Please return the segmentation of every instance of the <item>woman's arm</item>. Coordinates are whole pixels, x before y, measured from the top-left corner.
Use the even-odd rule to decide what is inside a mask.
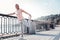
[[[16,13],[9,13],[11,14],[7,14],[10,15],[14,15]]]
[[[29,15],[30,17],[31,20],[31,14],[30,14],[27,12],[23,10],[21,11],[24,12],[24,13]]]

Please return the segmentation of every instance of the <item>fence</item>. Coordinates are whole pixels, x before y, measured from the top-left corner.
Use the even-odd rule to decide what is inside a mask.
[[[0,14],[0,34],[2,34],[2,36],[6,34],[16,34],[21,32],[21,28],[19,23],[17,19],[17,17],[14,17],[14,16],[9,16],[10,15]],[[50,24],[47,24],[46,23],[42,25],[42,23],[38,21],[37,23],[36,21],[32,20],[31,21],[27,19],[23,21],[25,21],[25,24],[23,28],[24,28],[24,33],[35,33],[38,27],[39,29],[43,29],[43,30],[45,29],[48,30],[51,27],[49,26]],[[43,26],[43,28],[40,28],[40,26],[42,27]],[[32,23],[30,24],[30,22]],[[41,26],[40,23],[41,23]],[[39,25],[38,25],[39,24]],[[26,25],[27,25],[27,26]],[[37,26],[36,26],[37,25]],[[19,35],[20,35],[20,34]],[[1,36],[0,37],[1,37]]]
[[[17,17],[7,15],[3,14],[0,14],[0,35],[1,33],[0,38],[2,34],[2,36],[7,34],[9,35],[10,34],[16,34],[21,32],[21,27],[17,19]],[[32,19],[32,21],[29,20],[27,19],[23,20],[25,21],[24,25],[25,24],[23,28],[24,29],[24,33],[35,33],[35,25],[33,24],[35,24]],[[30,24],[31,21],[31,25]],[[26,27],[26,25],[27,25],[27,26]]]
[[[17,17],[7,15],[3,14],[0,14],[0,34],[3,34],[1,35],[6,34],[11,34],[16,33],[21,31],[20,28],[20,26],[18,22]]]

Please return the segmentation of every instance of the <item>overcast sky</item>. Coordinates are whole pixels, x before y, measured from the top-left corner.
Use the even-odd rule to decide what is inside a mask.
[[[32,19],[35,19],[39,17],[48,15],[53,14],[58,14],[60,11],[60,0],[0,0],[0,13],[6,14],[10,13],[15,12],[15,4],[17,3],[21,6],[19,7],[23,9],[32,15]],[[27,19],[28,16],[24,14],[24,18],[25,16]]]

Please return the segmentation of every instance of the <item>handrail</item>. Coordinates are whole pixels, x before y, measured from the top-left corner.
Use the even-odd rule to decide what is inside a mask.
[[[3,36],[5,35],[9,34],[7,35],[11,34],[15,34],[16,36],[19,35],[20,35],[20,30],[21,32],[20,28],[21,28],[17,19],[17,17],[8,15],[6,14],[1,14],[0,12],[0,34],[2,34],[2,37],[1,35],[0,40],[2,38],[6,38],[11,36]],[[24,19],[28,22],[29,19]],[[31,21],[33,21],[32,19]],[[15,35],[13,35],[13,36],[14,36]]]
[[[21,28],[21,26],[17,24],[19,24],[18,20],[17,20],[17,17],[14,16],[6,15],[6,14],[0,14],[1,17],[0,17],[0,34],[4,35],[3,34],[13,34],[14,33],[14,34],[18,32],[19,33],[21,31],[20,28]],[[31,27],[34,26],[32,25],[33,26],[29,25],[30,20],[29,19],[25,19],[26,20],[26,23],[25,24],[27,24],[27,25],[31,26]],[[34,21],[34,20],[31,20],[32,23],[36,22],[36,25],[34,27],[36,26],[37,24],[39,24],[38,26],[40,25],[39,23],[40,23],[40,21]],[[46,23],[42,23],[44,27],[46,26]],[[28,28],[29,29],[28,27],[24,26],[24,27],[26,27],[26,29]],[[47,24],[47,26],[49,26],[50,24]],[[4,38],[3,36],[2,38]],[[42,26],[41,26],[42,27]],[[48,27],[47,27],[48,28]],[[31,29],[31,28],[30,28]],[[27,30],[26,30],[27,31]],[[0,37],[1,38],[1,37]]]
[[[1,33],[4,37],[5,34],[19,34],[21,30],[20,31],[20,26],[18,21],[17,18],[17,17],[4,14],[1,14],[0,12],[0,35]],[[24,19],[27,21],[28,21],[28,19]],[[1,35],[1,37],[2,37],[2,36]]]
[[[9,17],[16,18],[18,17],[8,15],[4,14],[0,14],[0,16],[4,16]]]
[[[10,17],[13,18],[18,18],[15,16],[13,16],[5,14],[0,14],[0,16]],[[28,21],[30,19],[25,19]],[[32,19],[31,21],[33,21]]]
[[[20,28],[20,26],[18,25],[18,20],[17,20],[17,17],[14,16],[10,16],[10,15],[2,14],[0,13],[0,34],[2,34],[0,35],[1,37],[6,34],[9,34],[10,33],[10,34],[17,33],[17,32],[20,32],[18,31],[19,29],[18,28]],[[2,36],[1,35],[2,35]]]

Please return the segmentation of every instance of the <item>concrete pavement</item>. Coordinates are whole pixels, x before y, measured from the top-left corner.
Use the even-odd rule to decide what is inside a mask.
[[[52,30],[48,31],[36,32],[36,34],[28,35],[24,35],[24,39],[27,40],[60,40],[60,27],[56,27],[55,29],[50,29]],[[3,40],[17,40],[21,37],[19,36],[20,37],[16,37],[5,39]]]

